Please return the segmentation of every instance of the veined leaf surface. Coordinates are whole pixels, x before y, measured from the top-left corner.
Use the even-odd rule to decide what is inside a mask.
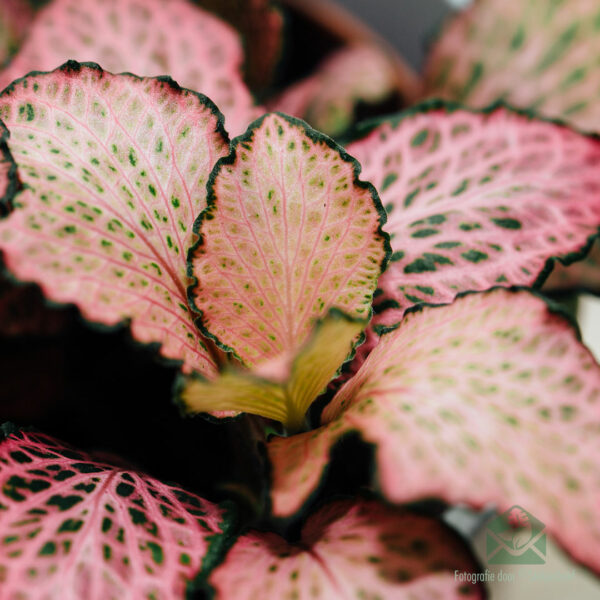
[[[110,326],[129,319],[134,338],[144,343],[160,342],[163,356],[183,361],[185,371],[195,370],[209,377],[216,373],[216,364],[197,332],[187,301],[186,253],[194,238],[192,227],[197,214],[206,206],[206,181],[215,162],[229,150],[217,108],[206,98],[180,88],[170,80],[141,79],[128,75],[112,75],[91,64],[69,63],[52,73],[28,76],[0,95],[0,115],[10,132],[9,147],[17,163],[19,177],[24,187],[15,200],[16,208],[9,218],[0,223],[0,244],[7,266],[19,279],[38,282],[51,300],[76,303],[86,318]]]
[[[234,141],[232,153],[216,165],[209,186],[209,208],[197,221],[200,243],[190,254],[190,272],[198,281],[189,290],[191,299],[201,314],[201,328],[220,345],[232,350],[249,367],[284,354],[295,354],[307,339],[315,322],[333,308],[340,309],[352,318],[365,320],[370,317],[370,307],[378,276],[387,260],[388,246],[387,236],[381,230],[385,217],[376,193],[370,184],[358,181],[358,164],[331,140],[299,121],[280,114],[270,114],[256,122],[247,133]]]
[[[376,481],[388,500],[400,503],[435,497],[454,503],[466,503],[478,507],[492,502],[502,511],[516,504],[532,512],[576,559],[600,571],[600,531],[597,514],[600,498],[600,368],[563,317],[550,312],[542,300],[526,292],[497,289],[490,292],[463,296],[449,306],[421,308],[408,314],[397,329],[384,335],[354,378],[343,387],[323,413],[323,426],[318,430],[268,443],[273,469],[272,507],[277,515],[291,515],[317,486],[333,444],[347,432],[358,431],[365,441],[375,446]]]
[[[378,323],[392,324],[400,319],[404,310],[414,304],[450,302],[459,292],[485,290],[497,285],[536,285],[543,282],[554,257],[568,263],[580,257],[600,227],[600,140],[578,134],[563,126],[533,119],[502,106],[480,114],[433,101],[396,118],[381,122],[361,140],[350,145],[348,149],[363,165],[363,176],[375,185],[389,214],[386,229],[390,234],[393,253],[391,264],[378,283],[390,308],[376,317]]]
[[[373,501],[338,501],[325,507],[309,518],[303,529],[299,545],[289,544],[279,536],[270,533],[250,532],[237,541],[223,562],[211,575],[210,580],[219,598],[278,600],[284,598],[343,600],[354,598],[392,598],[400,600],[461,599],[484,598],[483,591],[478,585],[459,583],[453,571],[472,572],[478,569],[465,544],[437,520],[392,509]]]
[[[242,48],[237,33],[220,19],[185,0],[54,0],[39,12],[22,47],[9,66],[0,76],[0,89],[33,70],[44,71],[53,69],[68,60],[93,61],[112,73],[130,72],[140,76],[169,75],[182,86],[199,92],[211,98],[225,115],[227,130],[235,134],[243,132],[256,115],[251,97],[242,80],[240,70],[243,59]]]
[[[564,119],[582,129],[596,131],[600,128],[600,65],[597,60],[600,50],[600,5],[594,0],[479,0],[449,21],[429,54],[426,66],[426,94],[460,102],[473,107],[483,108],[500,98],[522,109],[532,109],[545,116]]]
[[[140,473],[122,470],[94,461],[90,457],[44,435],[11,431],[5,427],[6,434],[0,444],[0,597],[5,598],[60,600],[152,599],[174,600],[184,597],[186,585],[197,573],[213,539],[223,533],[224,515],[220,508],[173,485],[167,485]]]

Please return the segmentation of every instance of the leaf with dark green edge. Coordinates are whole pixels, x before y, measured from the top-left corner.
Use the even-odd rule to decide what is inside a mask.
[[[425,95],[460,101],[473,107],[484,107],[500,98],[522,108],[529,108],[549,117],[560,117],[582,129],[596,131],[600,128],[600,65],[596,58],[600,52],[600,7],[595,0],[478,0],[473,6],[450,19],[430,51],[425,68]]]
[[[293,356],[306,341],[315,322],[333,308],[339,309],[353,319],[368,320],[372,297],[379,275],[389,256],[389,239],[382,229],[386,215],[373,186],[358,180],[360,165],[329,138],[317,132],[301,121],[278,113],[267,115],[255,122],[244,135],[234,140],[231,154],[218,162],[210,178],[208,208],[197,220],[195,228],[201,239],[188,255],[189,275],[197,279],[188,291],[190,300],[200,313],[199,325],[202,331],[222,348],[233,352],[246,366],[255,367],[262,362],[282,356]]]
[[[83,598],[91,600],[120,599],[174,599],[183,597],[186,585],[201,569],[214,559],[213,554],[227,536],[230,517],[221,508],[174,485],[166,484],[138,472],[122,470],[94,460],[89,456],[42,434],[19,431],[14,427],[3,427],[0,445],[0,570],[3,598],[46,598],[50,600],[68,598]]]
[[[187,299],[186,251],[195,239],[192,228],[195,217],[206,205],[205,185],[215,161],[229,150],[219,111],[207,98],[180,88],[170,80],[108,74],[95,65],[70,62],[49,74],[33,74],[16,82],[0,96],[0,114],[10,133],[8,145],[18,165],[18,175],[25,187],[15,198],[15,211],[0,224],[0,244],[7,267],[18,279],[39,283],[48,299],[76,304],[86,319],[108,325],[130,320],[133,337],[143,343],[161,343],[164,357],[182,361],[185,372],[193,369],[211,378],[218,371],[215,360],[197,332]]]
[[[298,543],[289,543],[279,536],[268,532],[251,531],[237,540],[221,564],[211,574],[209,580],[217,599],[235,598],[241,600],[260,598],[266,600],[286,598],[308,599],[347,600],[358,598],[392,598],[400,600],[461,599],[485,598],[482,584],[466,584],[455,577],[455,572],[472,573],[479,569],[465,541],[438,520],[390,507],[375,501],[346,500],[334,502],[324,507],[307,520]]]
[[[596,294],[600,294],[600,242],[596,240],[589,253],[584,259],[568,266],[558,264],[552,272],[544,285],[544,290],[550,291],[584,290]]]
[[[243,52],[237,33],[218,18],[185,0],[54,0],[37,14],[24,44],[7,69],[0,74],[0,89],[33,70],[50,70],[70,59],[98,62],[106,70],[115,73],[127,71],[140,76],[169,75],[182,86],[202,93],[211,98],[225,115],[227,129],[234,134],[241,133],[257,115],[252,98],[243,81],[240,70],[243,59]]]
[[[33,12],[29,3],[25,0],[3,0],[0,3],[0,65],[3,65],[15,52],[18,48],[33,18]]]
[[[341,49],[326,59],[313,75],[293,85],[268,104],[268,108],[306,119],[314,128],[336,137],[348,130],[355,120],[355,111],[359,103],[375,104],[384,100],[396,91],[398,83],[398,76],[391,60],[382,50],[375,46],[362,44]]]
[[[539,285],[544,281],[556,258],[567,264],[585,255],[600,226],[600,142],[596,137],[581,135],[562,125],[540,120],[501,105],[480,112],[463,109],[457,105],[434,101],[418,106],[404,114],[372,123],[364,137],[347,148],[362,164],[364,177],[375,184],[388,214],[386,229],[390,234],[393,253],[389,268],[379,281],[385,297],[397,303],[378,315],[374,322],[389,325],[399,320],[406,308],[419,303],[447,303],[462,291],[481,291],[497,285]]]
[[[305,416],[310,406],[339,371],[340,366],[351,355],[354,344],[366,325],[364,321],[350,319],[333,310],[328,316],[318,323],[312,335],[297,354],[285,353],[279,357],[265,362],[250,372],[232,370],[223,373],[214,381],[206,381],[200,377],[189,377],[180,390],[180,400],[189,412],[210,412],[214,415],[231,416],[233,411],[250,413],[283,423],[288,431],[297,431],[305,427]]]
[[[358,431],[365,442],[375,445],[376,482],[387,499],[401,504],[431,497],[479,507],[492,502],[502,511],[517,504],[532,512],[576,559],[600,572],[600,531],[597,515],[600,498],[600,368],[565,318],[551,311],[543,300],[528,292],[502,289],[462,296],[446,307],[419,307],[409,312],[397,329],[384,335],[358,372],[324,410],[322,428],[290,438],[275,439],[268,444],[272,468],[272,511],[281,517],[295,513],[318,484],[332,444],[347,432]]]

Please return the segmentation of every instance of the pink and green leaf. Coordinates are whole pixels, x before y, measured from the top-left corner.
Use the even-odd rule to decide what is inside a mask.
[[[463,291],[481,291],[497,285],[537,285],[543,282],[556,258],[567,264],[583,256],[600,226],[600,141],[594,137],[581,135],[563,126],[538,120],[501,106],[482,112],[473,112],[440,102],[430,102],[398,117],[379,122],[360,140],[351,144],[347,149],[363,165],[363,176],[376,186],[388,214],[386,229],[390,233],[393,253],[391,263],[379,282],[385,298],[392,301],[389,309],[377,317],[377,322],[389,324],[399,321],[405,309],[419,303],[446,303]]]
[[[213,164],[228,151],[228,139],[222,128],[222,119],[212,102],[165,79],[140,79],[130,75],[109,75],[93,64],[83,65],[71,62],[51,73],[32,75],[15,83],[0,96],[0,115],[11,134],[7,144],[15,159],[23,189],[15,198],[15,211],[0,224],[0,245],[8,268],[21,280],[38,282],[49,299],[76,304],[87,319],[108,325],[130,320],[132,333],[137,341],[162,344],[161,352],[165,357],[183,361],[185,371],[195,370],[211,378],[218,371],[213,356],[198,334],[187,298],[186,252],[195,239],[192,227],[197,214],[206,207],[206,184]]]
[[[223,534],[226,525],[223,511],[200,497],[137,472],[122,470],[93,460],[89,456],[41,434],[18,432],[4,426],[0,433],[4,439],[0,443],[0,578],[3,598],[45,598],[51,600],[66,598],[85,598],[91,600],[138,598],[174,600],[184,596],[187,583],[197,575],[213,541]]]
[[[14,54],[25,35],[33,17],[33,13],[30,5],[27,0],[3,0],[0,3],[0,65],[2,65]]]
[[[482,108],[499,99],[524,109],[532,109],[545,116],[564,119],[582,129],[596,131],[600,128],[600,105],[598,98],[600,87],[600,65],[596,59],[600,51],[600,7],[595,0],[478,0],[473,6],[450,19],[430,52],[425,69],[426,95],[456,100],[473,107]]]
[[[354,319],[367,320],[378,277],[387,260],[389,241],[381,229],[386,216],[372,186],[358,179],[359,168],[356,162],[331,140],[308,127],[305,123],[280,114],[270,114],[256,122],[245,135],[235,140],[231,154],[217,163],[209,184],[209,209],[200,216],[196,227],[201,239],[189,256],[189,271],[197,280],[188,292],[201,317],[201,329],[221,346],[234,352],[246,366],[252,366],[283,355],[294,355],[306,341],[315,322],[335,307]]]
[[[581,289],[598,294],[600,291],[600,243],[597,239],[589,253],[584,259],[569,266],[557,265],[544,285],[544,289],[549,291]]]
[[[304,119],[316,129],[336,137],[348,130],[355,120],[355,110],[360,102],[373,104],[383,101],[394,93],[398,84],[398,75],[391,59],[374,45],[356,45],[339,50],[324,61],[314,74],[290,87],[269,104],[269,108]]]
[[[243,82],[240,71],[243,55],[241,44],[237,33],[220,19],[185,0],[54,0],[37,14],[24,44],[7,69],[0,76],[0,89],[31,71],[48,71],[69,60],[98,62],[105,70],[115,73],[130,72],[140,76],[169,75],[182,86],[200,92],[213,100],[226,117],[226,128],[233,134],[241,133],[256,116],[251,96]]]
[[[268,443],[273,470],[272,502],[275,515],[293,514],[317,487],[333,444],[347,433],[357,431],[366,442],[375,445],[376,482],[389,500],[399,503],[434,497],[453,503],[466,503],[478,507],[492,502],[502,511],[517,503],[533,513],[575,558],[600,571],[600,529],[597,518],[600,496],[600,368],[564,318],[550,311],[543,301],[527,292],[497,289],[487,293],[467,295],[444,307],[427,307],[409,312],[397,329],[384,335],[354,378],[343,387],[323,413],[323,426],[318,430]]]
[[[275,534],[253,531],[242,537],[235,543],[223,562],[210,576],[210,582],[220,598],[277,600],[283,598],[342,600],[353,598],[390,598],[411,600],[484,598],[481,586],[456,582],[454,571],[475,572],[478,568],[462,540],[436,520],[393,509],[375,501],[339,501],[325,507],[309,518],[304,527],[299,544],[290,544]]]

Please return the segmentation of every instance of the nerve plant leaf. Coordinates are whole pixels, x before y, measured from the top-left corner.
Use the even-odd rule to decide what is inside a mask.
[[[386,217],[372,185],[358,181],[359,165],[331,140],[308,127],[305,123],[281,114],[270,114],[255,123],[245,135],[235,140],[231,154],[217,163],[209,184],[209,209],[199,217],[196,227],[201,238],[189,255],[189,273],[197,278],[188,292],[200,315],[200,329],[222,348],[232,351],[252,373],[229,373],[212,385],[197,380],[183,386],[182,399],[191,411],[244,411],[279,420],[292,430],[301,427],[307,409],[335,374],[352,349],[353,342],[369,320],[372,297],[378,277],[387,260],[389,241],[381,229]],[[312,341],[303,349],[316,322],[331,311],[342,311],[348,318],[327,318]]]
[[[32,19],[32,10],[28,0],[3,0],[0,3],[0,65],[4,64],[7,59],[16,51],[25,34],[28,27]]]
[[[367,320],[378,276],[387,259],[388,237],[380,229],[386,218],[372,185],[358,181],[359,165],[331,140],[297,120],[278,114],[270,114],[255,123],[246,134],[234,140],[232,153],[217,164],[209,182],[209,208],[195,224],[201,239],[190,255],[190,273],[198,279],[190,289],[190,297],[200,313],[202,329],[220,345],[232,350],[246,366],[254,366],[269,359],[296,352],[306,341],[315,321],[335,307],[354,319]]]
[[[473,107],[485,107],[499,98],[521,108],[530,108],[546,116],[563,118],[583,129],[597,131],[600,127],[600,104],[597,100],[600,88],[600,65],[597,60],[600,49],[598,30],[600,19],[600,8],[595,0],[480,0],[448,22],[430,53],[426,67],[426,95],[456,100]]]
[[[392,238],[392,262],[379,283],[385,298],[393,301],[384,315],[378,315],[378,321],[388,324],[398,321],[405,309],[417,303],[441,303],[451,301],[459,292],[484,290],[497,285],[530,285],[542,283],[555,258],[567,263],[581,257],[589,241],[597,234],[600,223],[600,142],[553,123],[535,120],[502,106],[479,114],[436,102],[420,106],[404,116],[380,122],[367,136],[347,148],[362,163],[364,177],[376,185],[389,215],[386,227]]]
[[[215,160],[227,153],[228,141],[215,106],[207,99],[180,88],[171,81],[105,73],[95,65],[70,62],[52,73],[32,75],[14,84],[0,96],[0,115],[10,132],[9,147],[17,163],[19,177],[25,187],[16,198],[17,209],[0,226],[0,243],[7,266],[20,279],[40,283],[46,296],[55,301],[76,303],[86,318],[110,326],[129,319],[134,338],[144,343],[159,342],[165,357],[182,360],[186,371],[193,369],[210,377],[216,373],[216,366],[195,328],[187,301],[186,251],[194,239],[192,225],[196,216],[206,205],[205,185]]]
[[[433,519],[392,509],[373,501],[339,501],[327,506],[309,518],[304,527],[299,544],[290,544],[274,533],[250,532],[237,541],[221,565],[211,574],[210,582],[217,592],[217,597],[245,599],[316,598],[331,600],[346,600],[352,598],[390,598],[411,600],[484,598],[483,590],[477,585],[456,582],[455,572],[474,572],[478,569],[464,542],[441,523]]]
[[[216,17],[184,0],[54,0],[37,15],[25,43],[10,65],[0,76],[0,89],[33,70],[40,71],[52,70],[69,59],[98,62],[105,70],[115,73],[127,71],[142,76],[169,75],[182,86],[202,93],[211,98],[225,115],[228,132],[238,133],[243,132],[255,116],[251,97],[242,80],[240,69],[243,59],[242,49],[237,33],[228,25]]]
[[[222,510],[201,498],[172,485],[167,485],[140,473],[120,470],[109,465],[93,461],[90,457],[44,435],[20,432],[10,433],[5,429],[7,435],[0,445],[0,577],[3,598],[44,599],[83,598],[94,600],[137,598],[175,600],[184,596],[186,583],[196,575],[213,539],[221,534],[225,519]]]
[[[371,45],[357,45],[340,50],[326,60],[313,75],[293,85],[271,103],[270,108],[304,119],[317,129],[333,136],[342,134],[351,126],[355,119],[355,110],[360,102],[373,104],[385,100],[395,92],[400,83],[409,87],[409,82],[400,82],[398,74],[390,58],[379,49]],[[415,95],[407,91],[407,95]]]
[[[313,334],[306,344],[297,354],[285,353],[280,357],[266,362],[252,372],[236,371],[225,372],[215,381],[206,381],[202,378],[192,378],[183,384],[180,397],[190,412],[216,412],[215,416],[231,416],[237,412],[245,412],[259,415],[284,423],[290,431],[299,430],[303,426],[306,412],[312,403],[324,390],[351,352],[353,344],[365,326],[365,322],[352,320],[334,312],[317,325]]]
[[[277,516],[294,513],[318,484],[333,444],[347,433],[357,430],[365,441],[375,446],[376,479],[387,499],[400,503],[435,497],[454,503],[464,502],[477,507],[492,502],[502,511],[517,504],[532,512],[576,559],[600,571],[600,528],[597,517],[600,495],[600,467],[597,460],[600,450],[600,368],[563,317],[550,312],[543,301],[527,293],[498,289],[490,292],[465,296],[446,307],[426,307],[408,314],[397,329],[384,335],[355,377],[343,387],[323,413],[324,426],[317,430],[268,443],[273,470],[272,506]]]

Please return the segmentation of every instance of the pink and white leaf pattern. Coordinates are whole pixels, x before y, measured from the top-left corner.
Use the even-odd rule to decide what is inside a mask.
[[[375,446],[376,481],[388,500],[399,503],[434,497],[478,507],[494,502],[501,512],[516,504],[532,512],[576,559],[600,571],[600,529],[597,517],[600,504],[600,368],[563,317],[550,312],[544,301],[524,291],[498,290],[464,296],[445,307],[425,307],[407,314],[398,329],[384,335],[355,377],[342,388],[324,412],[321,429],[268,443],[273,470],[272,508],[278,516],[295,512],[318,484],[332,445],[347,433],[357,430],[365,441]]]
[[[0,3],[0,65],[4,64],[17,49],[22,40],[33,17],[33,12],[29,3],[27,0],[3,0]]]
[[[398,600],[463,599],[484,598],[481,586],[456,582],[454,570],[473,572],[477,567],[464,542],[437,520],[386,507],[376,501],[335,501],[309,518],[304,527],[299,544],[290,544],[280,537],[272,533],[250,532],[237,541],[223,562],[209,577],[218,599],[252,599],[277,600],[281,598],[343,600],[358,598],[393,598]]]
[[[243,132],[256,115],[251,96],[242,79],[240,70],[243,59],[242,47],[237,33],[220,19],[185,0],[54,0],[38,13],[23,46],[9,66],[0,76],[0,89],[31,71],[45,71],[52,70],[68,60],[97,62],[106,70],[115,73],[130,72],[140,76],[169,75],[182,86],[201,93],[211,98],[225,115],[227,130],[235,134]]]
[[[425,69],[425,95],[455,100],[475,108],[482,108],[499,99],[523,109],[531,109],[544,116],[563,119],[584,130],[598,131],[600,126],[600,65],[596,59],[600,51],[600,7],[595,0],[478,0],[473,6],[449,20],[430,52]]]
[[[374,321],[388,325],[397,322],[406,308],[419,303],[447,303],[462,291],[481,291],[497,285],[537,285],[545,280],[552,257],[568,262],[581,257],[581,252],[598,232],[600,224],[600,141],[555,124],[536,120],[501,106],[480,114],[437,102],[421,105],[406,115],[379,123],[363,140],[352,143],[347,149],[362,163],[364,177],[375,185],[389,214],[386,229],[391,234],[392,262],[379,283],[384,299],[396,301]]]
[[[134,339],[146,343],[160,342],[163,356],[183,361],[184,371],[195,370],[209,377],[217,373],[217,365],[196,329],[187,300],[186,252],[195,239],[192,227],[197,214],[206,206],[206,183],[215,161],[228,152],[228,141],[215,106],[205,98],[179,88],[171,80],[141,79],[128,75],[111,75],[94,66],[70,62],[52,73],[29,76],[0,95],[0,115],[10,132],[9,148],[15,158],[24,188],[16,198],[16,210],[0,224],[0,244],[7,267],[21,280],[39,282],[46,296],[55,301],[75,303],[87,319],[111,326],[128,319]]]
[[[384,100],[395,92],[398,81],[398,76],[389,57],[374,45],[356,45],[341,49],[326,59],[313,75],[291,86],[269,104],[269,108],[304,119],[316,129],[332,136],[340,135],[350,127],[355,119],[355,111],[360,101],[373,104]]]
[[[331,140],[308,127],[305,123],[280,114],[269,114],[254,124],[245,135],[236,139],[231,155],[219,162],[212,175],[209,187],[209,207],[196,224],[200,237],[199,245],[190,253],[190,273],[197,278],[197,284],[190,288],[190,294],[199,312],[203,331],[234,352],[247,365],[251,366],[286,353],[293,355],[307,339],[314,323],[332,308],[340,309],[355,319],[368,320],[377,279],[387,259],[389,241],[381,229],[386,217],[371,185],[358,180],[358,164]]]
[[[87,455],[41,434],[12,432],[0,444],[0,595],[1,599],[88,600],[143,600],[174,600],[184,597],[186,585],[198,572],[213,538],[223,534],[224,514],[220,508],[195,495],[137,472],[123,470],[93,460]]]

